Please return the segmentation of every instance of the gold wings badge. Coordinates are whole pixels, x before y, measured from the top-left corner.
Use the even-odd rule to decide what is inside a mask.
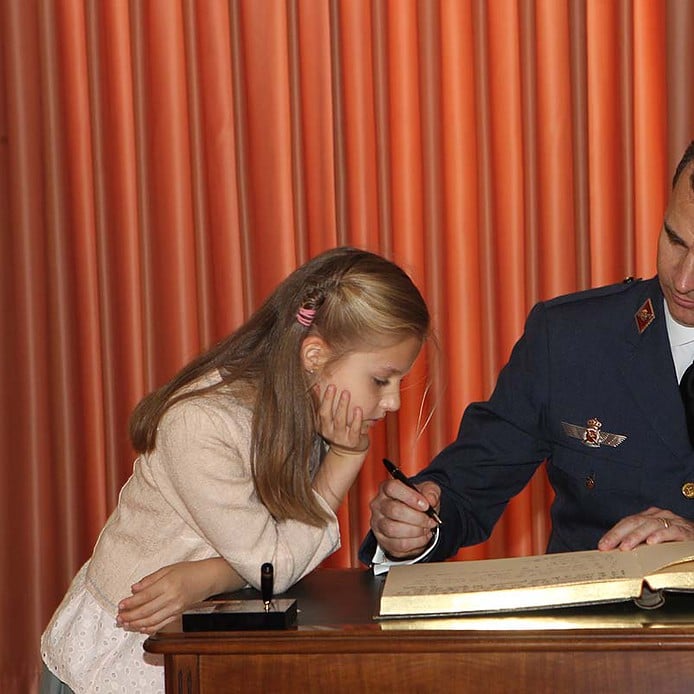
[[[619,446],[627,437],[624,435],[610,433],[601,431],[602,423],[596,418],[591,418],[587,420],[585,427],[562,421],[561,424],[566,434],[571,437],[580,440],[584,445],[596,448],[605,445],[613,447]]]

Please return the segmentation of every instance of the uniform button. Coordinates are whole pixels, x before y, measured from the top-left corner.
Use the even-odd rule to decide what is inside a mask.
[[[595,479],[592,474],[585,478],[585,487],[588,489],[593,489],[595,486]],[[694,483],[693,486],[693,495],[694,493]]]
[[[694,482],[686,482],[681,489],[682,493],[686,498],[690,499],[694,499]]]

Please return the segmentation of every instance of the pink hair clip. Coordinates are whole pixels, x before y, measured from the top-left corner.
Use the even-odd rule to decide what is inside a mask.
[[[309,328],[312,324],[317,310],[302,306],[297,313],[296,316],[297,321],[303,326]]]

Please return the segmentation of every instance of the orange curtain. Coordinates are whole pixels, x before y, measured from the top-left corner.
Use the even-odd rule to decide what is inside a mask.
[[[194,354],[240,324],[280,279],[309,257],[335,244],[352,244],[383,253],[405,266],[422,289],[433,312],[437,339],[417,365],[399,413],[374,438],[370,457],[341,515],[343,547],[327,564],[356,566],[356,549],[368,526],[368,502],[385,474],[377,460],[387,452],[413,474],[453,437],[466,403],[488,396],[535,300],[654,271],[655,245],[673,166],[694,133],[694,69],[689,58],[694,8],[684,0],[0,0],[0,441],[0,590],[5,626],[0,632],[0,691],[25,693],[35,688],[40,634],[79,565],[86,559],[133,463],[126,433],[127,414],[142,395],[169,377]],[[488,543],[461,552],[460,558],[543,552],[550,494],[542,471],[510,506]],[[427,381],[432,384],[424,410],[435,410],[429,427],[418,437],[417,417]]]

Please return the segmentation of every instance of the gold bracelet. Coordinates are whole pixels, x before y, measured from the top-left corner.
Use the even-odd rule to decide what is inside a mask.
[[[331,442],[326,439],[325,440],[329,447],[329,450],[333,452],[338,456],[345,457],[363,454],[367,452],[369,448],[369,444],[363,449],[350,448],[337,444]]]

